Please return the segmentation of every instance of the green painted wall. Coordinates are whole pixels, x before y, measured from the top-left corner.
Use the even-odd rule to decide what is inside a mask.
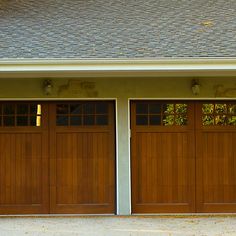
[[[202,78],[199,80],[201,87],[200,95],[194,96],[191,90],[191,82],[192,78],[111,78],[97,78],[85,79],[81,78],[77,79],[56,78],[52,80],[53,87],[52,94],[48,96],[45,95],[43,89],[43,79],[38,78],[18,79],[9,78],[0,80],[0,99],[27,99],[36,98],[40,99],[87,98],[113,98],[117,99],[117,177],[118,183],[117,188],[118,214],[126,215],[131,213],[130,198],[130,172],[129,149],[129,98],[165,98],[202,99],[207,98],[216,99],[231,98],[236,99],[236,78],[212,78]]]
[[[76,98],[80,97],[84,98],[89,97],[97,98],[95,97],[104,98],[108,97],[113,98],[144,98],[142,97],[154,98],[214,98],[217,92],[221,91],[221,97],[234,97],[236,93],[236,78],[202,78],[198,81],[201,85],[201,92],[199,96],[193,96],[191,89],[191,78],[131,78],[127,79],[123,78],[110,78],[102,79],[104,78],[78,79],[64,79],[60,78],[51,79],[53,84],[53,93],[49,96],[45,96],[42,89],[43,79],[38,78],[18,79],[14,79],[10,78],[6,79],[1,78],[0,81],[0,98],[65,98],[63,97]]]

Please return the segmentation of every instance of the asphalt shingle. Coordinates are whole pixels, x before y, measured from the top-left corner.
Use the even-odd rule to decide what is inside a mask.
[[[21,58],[150,58],[173,57],[236,57],[236,0],[145,0],[31,0],[0,0],[0,59]]]

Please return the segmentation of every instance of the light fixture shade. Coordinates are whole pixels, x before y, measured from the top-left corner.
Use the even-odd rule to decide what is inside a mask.
[[[192,88],[191,86],[193,94],[195,95],[199,95],[200,93],[200,85],[198,81],[197,80],[193,80],[192,83]]]
[[[53,88],[52,81],[50,80],[44,80],[43,87],[43,88],[45,95],[51,95],[52,93]]]

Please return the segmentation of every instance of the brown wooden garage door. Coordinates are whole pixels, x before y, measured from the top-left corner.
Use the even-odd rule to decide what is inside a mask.
[[[41,102],[34,102],[30,103],[22,102],[4,102],[0,104],[0,214],[67,213],[87,213],[89,214],[114,213],[115,209],[115,171],[114,106],[113,102],[94,102],[68,102],[64,103],[58,102],[51,103]]]
[[[158,101],[139,101],[131,103],[131,123],[132,135],[131,139],[132,171],[132,213],[197,212],[236,212],[236,153],[235,149],[236,143],[236,102],[214,102]]]

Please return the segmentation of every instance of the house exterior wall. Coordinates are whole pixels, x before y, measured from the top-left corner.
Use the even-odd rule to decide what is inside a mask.
[[[211,77],[205,78],[200,78],[199,82],[201,86],[199,95],[193,95],[191,88],[191,84],[192,78],[103,78],[52,78],[51,80],[53,87],[52,94],[46,95],[43,90],[43,83],[44,79],[38,78],[36,74],[35,77],[23,79],[16,78],[0,79],[0,100],[27,100],[36,99],[51,100],[95,99],[116,99],[116,118],[117,132],[116,136],[117,166],[117,214],[124,215],[129,215],[131,211],[130,157],[130,151],[129,132],[130,128],[129,107],[129,100],[134,99],[236,99],[236,77],[218,78]]]

